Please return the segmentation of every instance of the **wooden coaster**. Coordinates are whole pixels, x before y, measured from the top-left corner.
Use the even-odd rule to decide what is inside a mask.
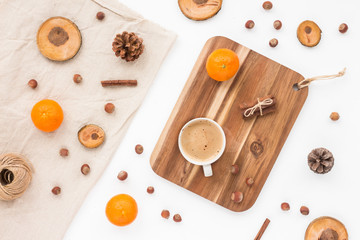
[[[312,221],[309,225],[306,231],[305,236],[305,240],[331,239],[348,240],[348,235],[347,231],[345,227],[341,222],[336,219],[329,217],[321,217]]]
[[[321,32],[322,32],[318,25],[315,22],[307,20],[301,23],[298,27],[297,31],[297,35],[298,39],[302,45],[309,47],[312,47],[317,46],[321,39]]]
[[[80,48],[82,40],[80,32],[78,28],[73,22],[68,19],[61,17],[52,17],[45,21],[40,27],[37,34],[37,44],[40,51],[43,55],[51,60],[58,61],[64,61],[68,60],[72,58],[76,55]]]
[[[178,0],[178,3],[181,10],[184,15],[190,19],[199,21],[200,20],[205,20],[214,16],[221,8],[222,4],[222,0]]]

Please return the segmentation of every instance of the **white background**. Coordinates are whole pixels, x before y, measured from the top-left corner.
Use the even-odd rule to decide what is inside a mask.
[[[346,226],[351,240],[360,239],[360,232],[358,216],[360,212],[359,177],[360,166],[359,117],[360,62],[358,56],[360,52],[360,3],[355,0],[300,0],[273,0],[274,8],[269,11],[263,10],[261,0],[224,0],[223,6],[219,13],[211,19],[201,22],[192,21],[183,16],[178,7],[177,0],[119,0],[149,19],[178,34],[178,38],[161,68],[143,104],[137,113],[115,156],[100,180],[90,193],[66,234],[65,240],[84,239],[198,239],[254,239],[265,218],[269,218],[271,222],[263,237],[268,240],[281,239],[301,240],[309,223],[317,217],[327,215],[341,220]],[[336,73],[344,67],[348,68],[347,74],[342,78],[326,81],[314,82],[310,87],[308,98],[282,150],[256,203],[250,210],[240,213],[232,212],[175,185],[157,176],[150,167],[149,160],[152,151],[178,97],[206,40],[216,35],[224,35],[300,73],[306,77]],[[132,224],[126,227],[115,227],[107,221],[104,211],[107,202],[114,194],[125,193],[132,195],[138,203],[139,211],[137,218]],[[318,175],[310,171],[307,165],[307,155],[315,147],[325,147],[332,151],[335,157],[335,165],[332,171],[325,175]],[[319,45],[313,48],[306,48],[299,43],[296,37],[296,30],[299,23],[305,19],[315,20],[323,31],[322,39]],[[160,217],[161,209],[169,209],[171,214],[180,213],[183,219],[180,224]],[[126,170],[130,175],[125,182],[118,181],[116,177],[119,170]],[[345,34],[338,33],[338,25],[343,22],[349,23],[349,31]],[[271,25],[277,18],[283,22],[283,28],[277,32]],[[244,29],[244,23],[249,19],[254,19],[256,26],[251,30]],[[310,207],[310,213],[307,217],[299,214],[301,204]],[[328,118],[332,111],[338,111],[341,117],[339,121],[333,122]],[[288,212],[282,212],[279,205],[285,201],[289,202],[292,209]],[[139,143],[146,149],[142,155],[137,155],[134,151],[134,146]],[[268,46],[268,41],[275,36],[279,41],[279,45],[273,49]],[[148,185],[155,186],[155,192],[152,196],[145,192]]]

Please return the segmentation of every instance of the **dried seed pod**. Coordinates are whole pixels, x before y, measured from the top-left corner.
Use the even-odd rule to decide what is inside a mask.
[[[266,10],[268,10],[272,9],[273,5],[272,2],[268,1],[265,1],[262,6],[264,6],[262,7]]]
[[[161,215],[163,218],[168,219],[170,215],[170,212],[167,210],[162,210]]]
[[[59,195],[61,192],[61,188],[57,186],[56,186],[52,189],[52,193],[55,195]]]
[[[147,193],[152,194],[154,193],[154,187],[153,186],[149,186],[147,189]]]
[[[290,206],[289,203],[285,202],[281,204],[281,209],[284,211],[289,211],[290,210]]]
[[[173,216],[173,220],[176,222],[181,222],[182,220],[181,216],[179,215],[181,214],[176,214]]]
[[[89,124],[81,128],[78,133],[78,138],[81,144],[86,147],[89,148],[95,148],[99,146],[104,142],[105,138],[105,133],[102,128],[98,126],[93,124]]]
[[[324,148],[316,148],[309,153],[308,158],[308,164],[311,170],[316,173],[320,174],[324,174],[327,173],[331,170],[334,165],[334,158],[331,152],[328,150]]]
[[[104,13],[100,11],[100,13],[99,11],[96,15],[96,18],[101,21],[102,20],[105,18],[105,14]]]
[[[252,29],[255,25],[255,24],[253,20],[249,20],[245,23],[245,27],[248,29]]]
[[[117,178],[121,181],[123,181],[127,179],[128,175],[129,174],[125,171],[120,171],[118,174]]]
[[[322,32],[318,25],[314,22],[309,20],[306,20],[299,25],[297,31],[297,37],[301,44],[308,47],[312,47],[317,46],[321,39],[321,34]]]
[[[301,214],[304,215],[308,215],[309,213],[309,208],[305,206],[301,206],[300,211]]]
[[[248,186],[252,186],[254,183],[254,179],[250,177],[246,179],[246,183]]]
[[[235,164],[231,166],[231,172],[234,176],[235,175],[239,173],[239,166],[236,164]]]
[[[332,112],[330,116],[330,119],[334,121],[335,121],[339,120],[340,116],[339,113],[335,112]]]
[[[87,164],[83,164],[81,168],[81,173],[84,175],[88,175],[90,172],[90,166]]]
[[[138,143],[135,147],[135,152],[138,154],[142,154],[144,149],[143,150],[143,146],[139,144]]]
[[[276,30],[280,30],[282,26],[282,22],[279,20],[275,20],[273,24],[273,26]]]
[[[73,79],[74,82],[78,84],[79,83],[83,80],[82,76],[79,74],[74,74]]]
[[[235,202],[235,203],[239,203],[242,202],[243,198],[243,193],[238,191],[234,192],[233,192],[231,196],[231,200]]]
[[[28,81],[28,86],[34,89],[36,88],[38,84],[36,80],[34,79],[32,79]]]
[[[278,44],[278,40],[275,38],[274,38],[270,40],[269,43],[270,47],[274,47],[273,48],[277,46]]]
[[[342,23],[339,27],[339,32],[342,33],[346,33],[348,29],[348,25],[346,23]]]
[[[61,148],[59,152],[60,156],[65,157],[67,157],[69,154],[69,150],[65,148]]]

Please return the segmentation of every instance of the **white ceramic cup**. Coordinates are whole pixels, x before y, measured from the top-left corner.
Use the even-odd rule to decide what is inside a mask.
[[[178,139],[178,145],[181,153],[184,158],[191,163],[197,165],[202,166],[203,168],[204,173],[205,177],[209,177],[213,175],[211,164],[217,161],[222,155],[225,149],[226,143],[226,139],[225,134],[222,128],[218,123],[211,119],[207,118],[195,118],[186,123],[182,128],[179,134]],[[223,140],[223,145],[221,149],[217,155],[211,159],[205,162],[203,161],[197,161],[193,159],[184,152],[183,147],[181,143],[181,140],[184,129],[191,124],[197,121],[204,121],[204,120],[209,122],[211,123],[220,130]]]

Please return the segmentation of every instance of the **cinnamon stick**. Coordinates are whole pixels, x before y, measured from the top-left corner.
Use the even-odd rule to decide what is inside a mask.
[[[260,240],[263,234],[268,226],[270,222],[270,221],[267,217],[259,231],[254,240]]]
[[[101,83],[103,87],[112,86],[137,86],[137,80],[104,80],[102,81],[101,82]]]

